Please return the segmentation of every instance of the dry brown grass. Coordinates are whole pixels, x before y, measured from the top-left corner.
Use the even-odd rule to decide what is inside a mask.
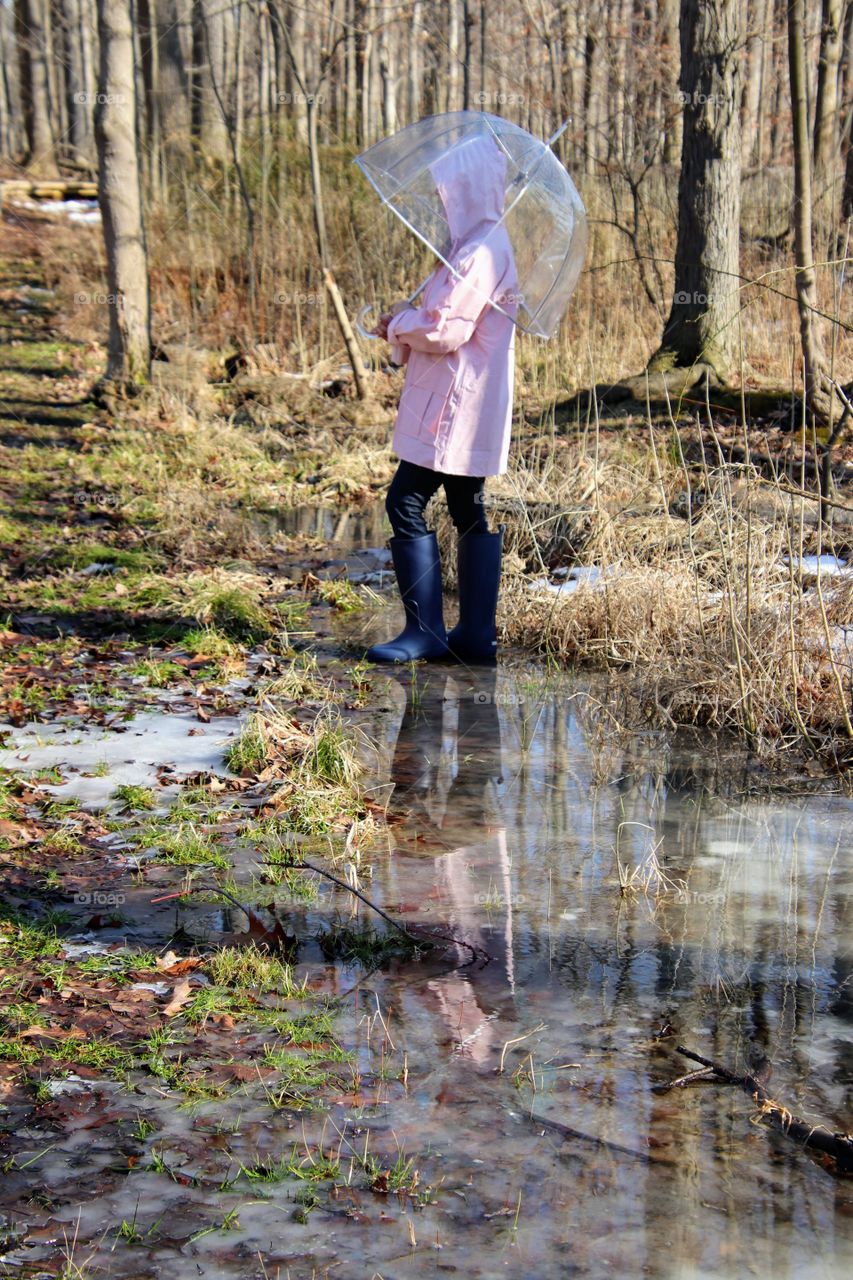
[[[556,595],[536,588],[535,530],[526,513],[507,515],[509,546],[522,550],[528,573],[509,573],[499,616],[505,641],[542,651],[560,662],[629,669],[636,673],[635,691],[649,717],[670,724],[701,724],[740,731],[759,749],[808,745],[847,758],[851,743],[850,705],[853,659],[838,628],[853,618],[853,585],[824,577],[817,583],[802,571],[801,557],[819,536],[813,504],[788,495],[747,468],[707,464],[692,476],[658,454],[657,485],[649,485],[648,456],[638,458],[634,494],[647,510],[626,512],[623,507],[627,461],[621,456],[611,466],[605,446],[598,445],[595,458],[595,489],[582,521],[576,502],[573,509],[574,527],[584,531],[575,559],[607,570],[599,580]],[[671,492],[689,479],[705,499],[690,521],[668,511]],[[572,484],[589,471],[589,456],[565,477],[562,501],[568,506]],[[554,510],[560,509],[561,490],[551,492]]]

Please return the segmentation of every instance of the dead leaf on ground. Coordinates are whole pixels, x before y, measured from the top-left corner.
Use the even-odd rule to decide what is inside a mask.
[[[202,962],[199,957],[180,957],[171,950],[156,959],[156,965],[157,969],[172,976],[180,976],[200,966]]]
[[[191,987],[188,979],[181,979],[175,986],[172,994],[172,998],[163,1010],[164,1016],[171,1017],[178,1013],[183,1006],[188,1002],[191,996]]]

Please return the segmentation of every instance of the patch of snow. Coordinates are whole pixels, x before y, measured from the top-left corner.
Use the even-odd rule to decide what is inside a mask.
[[[94,940],[84,935],[85,941],[75,942],[63,942],[61,950],[65,959],[70,960],[84,959],[91,956],[109,954],[110,946],[106,943]]]
[[[103,808],[111,804],[117,787],[122,784],[157,787],[159,766],[169,764],[178,775],[208,772],[230,777],[224,762],[225,752],[240,730],[241,722],[238,717],[218,717],[209,724],[202,724],[193,713],[145,712],[111,729],[86,725],[50,725],[50,741],[43,739],[44,726],[7,727],[12,744],[0,751],[0,767],[33,770],[60,768],[66,781],[59,785],[44,785],[43,789],[64,797],[74,796],[84,808]],[[105,770],[103,776],[83,776]]]
[[[798,560],[793,561],[795,567],[804,574],[816,576],[820,573],[821,577],[830,576],[840,576],[850,572],[848,562],[828,554],[819,555],[804,555]],[[790,565],[793,560],[787,556],[783,556],[783,562]]]
[[[92,1080],[86,1080],[75,1074],[71,1073],[63,1079],[53,1079],[46,1082],[44,1087],[51,1097],[55,1098],[67,1094],[81,1093],[91,1091],[96,1082]]]
[[[581,585],[601,587],[604,578],[612,576],[616,571],[615,565],[603,568],[592,566],[576,566],[568,570],[555,570],[555,576],[566,574],[564,581],[556,583],[547,578],[540,578],[529,584],[529,590],[536,592],[548,592],[552,594],[569,594],[575,591]]]
[[[44,213],[66,216],[70,222],[83,223],[95,223],[101,221],[101,213],[98,201],[93,199],[61,200],[43,200],[37,201],[25,199],[10,200],[10,205],[20,208],[38,211]]]

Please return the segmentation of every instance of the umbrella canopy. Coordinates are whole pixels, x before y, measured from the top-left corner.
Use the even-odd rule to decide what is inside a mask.
[[[488,299],[524,330],[547,339],[555,333],[579,277],[586,253],[588,234],[584,205],[567,171],[546,143],[505,119],[484,112],[460,111],[427,117],[368,148],[355,160],[387,206],[452,270],[451,256],[466,241],[488,244],[490,237],[508,235],[515,259],[519,293],[510,300]]]

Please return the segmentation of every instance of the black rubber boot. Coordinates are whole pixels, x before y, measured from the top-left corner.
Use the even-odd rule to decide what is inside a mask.
[[[447,659],[447,635],[443,618],[441,568],[436,535],[432,532],[425,536],[413,539],[390,538],[390,544],[397,581],[406,615],[406,626],[400,635],[388,643],[375,645],[367,651],[367,660],[378,663],[408,662],[420,659],[437,660]]]
[[[501,572],[502,543],[504,530],[502,525],[498,533],[468,533],[458,538],[458,571],[459,621],[447,637],[452,657],[463,662],[479,664],[495,662],[497,645],[496,614]]]

